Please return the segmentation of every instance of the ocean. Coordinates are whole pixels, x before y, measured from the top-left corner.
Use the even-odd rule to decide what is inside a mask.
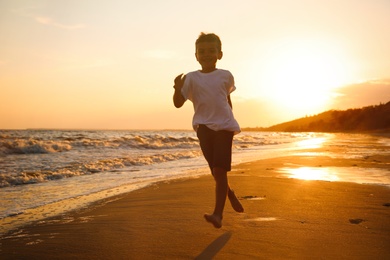
[[[34,130],[0,130],[0,219],[1,223],[0,234],[27,223],[41,220],[73,210],[85,207],[98,200],[112,198],[116,195],[136,190],[160,181],[166,181],[179,178],[196,177],[210,173],[200,150],[195,131],[170,131],[166,130],[134,131]],[[353,157],[363,157],[378,152],[370,145],[365,146],[361,141],[370,138],[370,142],[378,143],[381,147],[390,147],[390,138],[361,135],[345,135],[341,138],[335,138],[336,134],[318,133],[243,132],[235,136],[233,146],[233,164],[237,164],[262,159],[294,154],[300,151],[318,147],[324,141],[338,140],[334,145],[351,146],[350,153],[336,156]],[[385,170],[362,172],[360,177],[357,173],[338,174],[337,178],[330,181],[343,181],[360,182],[384,185],[390,185],[390,170]],[[390,153],[389,149],[385,148],[381,153]],[[286,178],[291,176],[280,174]]]

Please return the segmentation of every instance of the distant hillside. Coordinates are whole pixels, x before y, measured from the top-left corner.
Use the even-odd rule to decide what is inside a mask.
[[[249,128],[243,130],[272,131],[297,132],[352,132],[371,131],[388,129],[390,132],[390,102],[387,103],[373,106],[369,106],[357,109],[350,109],[342,111],[336,110],[332,110],[313,116],[302,118],[272,126],[267,128]]]

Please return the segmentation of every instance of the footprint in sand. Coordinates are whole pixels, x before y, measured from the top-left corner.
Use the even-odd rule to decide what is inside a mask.
[[[359,224],[365,220],[361,219],[349,219],[349,222],[352,224]]]

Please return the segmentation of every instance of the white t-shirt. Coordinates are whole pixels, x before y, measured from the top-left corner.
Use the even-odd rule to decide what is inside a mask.
[[[227,96],[236,89],[233,76],[229,71],[220,69],[214,71],[209,73],[203,73],[199,71],[194,71],[187,74],[181,93],[186,100],[188,99],[192,101],[194,108],[193,127],[196,132],[199,125],[203,124],[215,131],[223,130],[232,131],[236,133],[240,133],[240,128],[238,123],[235,119],[231,108],[228,103]]]

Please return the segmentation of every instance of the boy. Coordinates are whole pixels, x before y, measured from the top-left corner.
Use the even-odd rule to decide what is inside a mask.
[[[201,70],[191,72],[182,77],[183,74],[178,75],[174,81],[174,93],[173,100],[175,107],[180,108],[187,99],[192,100],[194,108],[193,127],[197,134],[203,154],[209,165],[216,184],[216,193],[215,208],[213,214],[205,214],[204,218],[216,228],[220,228],[222,224],[223,213],[226,197],[228,197],[234,210],[238,212],[245,211],[234,193],[229,186],[227,176],[227,172],[231,170],[231,155],[233,135],[240,132],[240,128],[232,113],[232,105],[230,97],[230,93],[235,90],[234,79],[232,75],[229,71],[216,68],[216,64],[223,56],[220,39],[217,35],[201,33],[195,44],[196,48],[195,56],[201,66]]]

